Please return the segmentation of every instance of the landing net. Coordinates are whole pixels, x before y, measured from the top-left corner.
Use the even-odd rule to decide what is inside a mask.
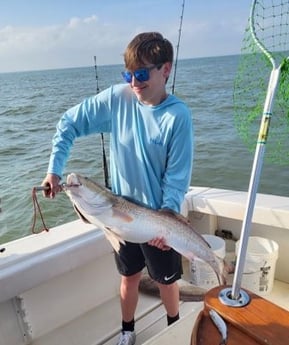
[[[255,150],[261,118],[269,80],[272,67],[272,59],[278,65],[282,64],[279,85],[274,101],[274,110],[271,118],[270,127],[270,131],[266,145],[266,152],[265,159],[273,163],[282,165],[289,164],[289,62],[287,58],[289,54],[289,0],[260,0],[256,2],[254,10],[254,27],[255,33],[262,45],[266,47],[267,53],[262,52],[259,46],[253,38],[250,28],[250,19],[246,29],[242,46],[237,75],[234,85],[234,117],[235,125],[240,136],[251,152]]]

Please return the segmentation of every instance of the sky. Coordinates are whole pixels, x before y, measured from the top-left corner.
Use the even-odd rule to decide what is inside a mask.
[[[159,31],[177,47],[179,34],[183,0],[25,0],[0,0],[0,72],[7,72],[90,66],[95,63],[92,57],[96,56],[98,65],[122,64],[125,47],[136,34],[146,31]],[[185,0],[178,59],[201,57],[228,55],[240,53],[242,41],[250,10],[251,0]]]

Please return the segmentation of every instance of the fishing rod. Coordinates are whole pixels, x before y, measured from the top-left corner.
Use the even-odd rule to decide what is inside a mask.
[[[176,48],[176,56],[174,68],[173,80],[172,87],[172,94],[174,94],[175,88],[175,84],[177,68],[178,59],[180,43],[181,36],[182,30],[183,17],[184,13],[185,0],[183,0],[182,4],[182,8],[180,20],[180,23],[178,35],[178,40]]]
[[[95,71],[96,87],[96,93],[98,94],[100,90],[99,88],[98,79],[97,65],[96,62],[96,56],[94,56],[94,65]]]
[[[110,188],[109,186],[109,182],[107,161],[105,149],[104,140],[104,135],[101,131],[100,135],[101,137],[102,157],[103,165],[103,169],[105,184],[106,188]],[[96,56],[94,56],[94,66],[95,70],[96,88],[96,94],[98,94],[100,90],[99,88],[98,79],[97,65],[96,60]]]
[[[46,192],[50,190],[50,186],[48,185],[44,185],[46,186],[37,186],[32,189],[32,198],[34,210],[34,213],[32,225],[31,229],[32,233],[36,234],[41,232],[44,231],[49,231],[48,227],[46,226],[42,212],[37,197],[37,192],[43,191],[47,191]],[[103,161],[103,168],[105,184],[106,188],[110,188],[109,185],[108,171],[106,154],[104,144],[104,137],[103,133],[100,133],[101,137],[101,141]],[[96,94],[98,94],[100,90],[99,87],[98,80],[98,76],[96,60],[96,56],[94,56],[95,80],[96,78]],[[39,231],[35,231],[36,223],[36,217],[38,212],[39,214],[42,222],[43,228]],[[71,187],[78,187],[81,185],[77,184],[71,184],[63,183],[59,185],[59,186],[62,192],[63,191]],[[0,248],[0,253],[6,249]]]

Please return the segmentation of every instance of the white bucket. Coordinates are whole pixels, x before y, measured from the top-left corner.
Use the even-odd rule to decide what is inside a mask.
[[[244,269],[241,286],[257,294],[261,295],[265,295],[269,294],[272,290],[274,281],[276,262],[278,258],[278,252],[279,246],[275,241],[268,239],[260,237],[249,237]],[[239,247],[240,242],[237,240],[235,253],[238,255]]]
[[[196,258],[191,261],[190,268],[190,282],[195,285],[201,287],[205,289],[210,289],[214,287],[219,285],[219,282],[215,272],[210,265],[202,260]],[[221,238],[217,236],[211,235],[202,235],[211,247],[216,256],[220,258],[220,260],[224,260],[226,252],[225,251],[225,241]]]

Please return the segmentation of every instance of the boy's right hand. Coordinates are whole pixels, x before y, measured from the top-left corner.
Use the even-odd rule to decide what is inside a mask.
[[[43,181],[44,182],[40,185],[50,187],[43,191],[43,196],[47,198],[54,198],[56,194],[62,190],[62,188],[59,183],[60,183],[60,177],[54,174],[52,174],[48,173]]]

